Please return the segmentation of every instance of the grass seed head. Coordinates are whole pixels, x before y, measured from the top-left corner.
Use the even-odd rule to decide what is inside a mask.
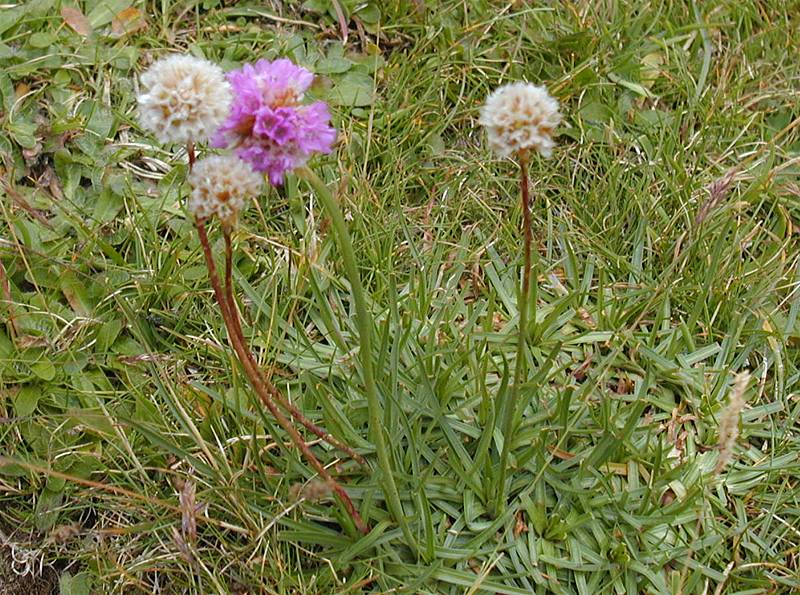
[[[739,416],[744,404],[744,394],[750,379],[750,374],[746,371],[736,375],[729,399],[729,403],[722,414],[719,427],[719,440],[718,445],[719,455],[715,471],[718,475],[731,462],[739,432]]]
[[[724,201],[728,194],[733,181],[737,172],[732,168],[721,177],[710,183],[706,188],[708,193],[708,197],[699,210],[695,218],[695,226],[701,225],[710,214],[715,209]]]
[[[486,128],[490,147],[500,156],[505,157],[526,150],[534,150],[546,157],[551,156],[554,145],[552,133],[561,121],[558,102],[550,95],[545,87],[517,81],[500,87],[490,94],[481,110],[479,123]]]
[[[227,115],[230,107],[231,97],[230,87],[220,67],[208,61],[190,56],[174,55],[156,61],[141,77],[142,91],[138,98],[140,121],[143,127],[154,134],[161,143],[186,143],[196,141],[205,142],[220,125]]]

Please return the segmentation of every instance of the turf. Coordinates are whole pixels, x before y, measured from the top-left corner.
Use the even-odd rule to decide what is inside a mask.
[[[0,8],[2,199],[0,203],[1,314],[0,349],[0,554],[25,553],[31,573],[51,582],[56,568],[62,592],[473,593],[787,593],[800,589],[798,344],[800,91],[800,5],[796,2],[493,2],[473,0],[255,2],[114,0],[79,3],[32,0]],[[330,102],[340,137],[336,151],[310,164],[329,183],[346,214],[374,323],[373,354],[391,459],[412,540],[388,514],[372,446],[350,287],[326,217],[311,189],[296,178],[262,196],[235,233],[236,279],[249,342],[275,382],[309,417],[368,457],[369,471],[316,442],[314,451],[344,484],[373,531],[360,537],[337,502],[315,488],[314,475],[253,396],[231,350],[205,274],[199,242],[184,208],[186,155],[159,147],[136,123],[137,73],[170,50],[218,60],[226,70],[259,58],[289,57],[321,75],[313,94]],[[497,84],[522,79],[549,85],[565,116],[553,159],[531,163],[537,269],[536,304],[506,506],[493,509],[501,433],[492,429],[515,365],[522,235],[515,165],[491,156],[477,122],[478,107]],[[733,463],[715,475],[719,421],[736,372],[752,373]]]

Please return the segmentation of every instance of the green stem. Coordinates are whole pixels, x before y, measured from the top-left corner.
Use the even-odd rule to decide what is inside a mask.
[[[526,152],[519,152],[521,202],[523,217],[524,245],[524,260],[523,277],[518,299],[519,320],[517,345],[513,383],[509,397],[504,404],[502,423],[503,446],[500,454],[498,481],[496,491],[497,498],[494,509],[495,515],[500,515],[505,505],[507,496],[506,481],[508,458],[513,438],[514,421],[521,384],[523,380],[523,374],[526,368],[525,349],[528,333],[528,321],[530,286],[531,282],[532,236],[530,213],[530,202],[527,171],[528,167],[528,161]]]
[[[383,410],[374,376],[372,346],[373,320],[368,310],[352,242],[344,217],[338,204],[323,181],[307,167],[302,167],[295,172],[312,187],[330,219],[335,238],[340,251],[350,285],[353,301],[356,311],[357,324],[359,335],[359,351],[368,407],[370,436],[375,446],[378,462],[383,478],[383,491],[390,513],[399,524],[408,545],[416,550],[416,544],[403,511],[402,504],[394,477],[393,469],[387,446],[384,428]]]

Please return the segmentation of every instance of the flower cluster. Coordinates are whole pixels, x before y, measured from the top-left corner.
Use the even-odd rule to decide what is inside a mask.
[[[282,185],[286,172],[304,165],[312,154],[330,152],[336,136],[326,104],[321,101],[303,105],[302,99],[315,78],[312,73],[286,59],[272,61],[262,60],[225,75],[216,64],[190,56],[172,55],[154,63],[141,77],[142,93],[138,98],[140,118],[143,127],[151,132],[163,143],[191,143],[211,140],[216,148],[232,148],[237,156],[210,157],[197,163],[189,176],[192,192],[188,208],[199,220],[215,215],[227,224],[233,223],[248,197],[256,195],[261,189],[261,175],[265,172],[273,185]]]
[[[220,125],[228,114],[231,101],[230,87],[219,67],[208,61],[189,56],[173,55],[155,62],[141,77],[143,92],[138,98],[140,118],[143,127],[151,132],[163,143],[184,143],[207,140]]]
[[[294,425],[292,417],[327,443],[343,450],[361,463],[363,458],[305,417],[254,363],[255,357],[247,345],[235,300],[233,285],[233,254],[231,228],[248,199],[260,193],[266,171],[273,185],[281,184],[287,171],[303,165],[314,152],[329,152],[336,137],[325,102],[302,105],[303,95],[313,81],[313,74],[287,60],[261,61],[228,74],[230,84],[217,66],[195,58],[171,57],[155,63],[142,77],[144,92],[139,98],[141,124],[164,142],[186,142],[189,165],[188,181],[192,188],[187,207],[194,217],[206,266],[231,344],[252,386],[265,406],[322,479],[297,493],[305,499],[316,500],[334,492],[349,514],[355,527],[365,535],[370,530],[348,495],[316,457]],[[213,215],[220,219],[225,240],[224,291],[204,222]],[[203,158],[195,163],[194,141],[207,140],[215,130],[214,145],[218,148],[233,146],[233,152]],[[174,532],[175,539],[187,559],[191,558],[187,544],[194,540],[194,516],[185,514],[182,533]],[[187,489],[181,493],[181,508],[194,504],[194,486],[187,483]],[[326,188],[322,200],[335,205]],[[307,179],[318,180],[309,170],[304,170]]]
[[[239,156],[250,163],[256,171],[266,172],[272,185],[281,185],[286,172],[303,165],[314,152],[329,153],[336,138],[336,130],[330,126],[330,116],[326,103],[319,101],[309,104],[301,104],[304,94],[313,81],[313,74],[287,59],[271,61],[260,60],[253,65],[247,65],[227,75],[236,96],[230,114],[213,139],[214,147],[233,147]]]
[[[199,221],[216,214],[224,224],[229,225],[234,223],[238,214],[244,207],[247,199],[259,195],[263,178],[238,157],[230,155],[208,157],[198,161],[188,177],[192,190],[188,205],[190,211]]]
[[[522,82],[516,82],[498,88],[490,94],[481,110],[479,121],[486,129],[490,147],[500,156],[506,157],[524,150],[535,150],[547,158],[551,155],[554,144],[551,136],[561,120],[558,102],[550,96],[545,87]]]

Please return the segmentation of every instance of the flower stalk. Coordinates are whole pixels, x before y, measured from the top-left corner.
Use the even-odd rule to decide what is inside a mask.
[[[309,463],[330,487],[342,503],[359,531],[365,534],[369,532],[369,528],[361,517],[349,496],[316,457],[292,423],[277,407],[259,371],[252,365],[253,357],[244,343],[240,340],[226,295],[222,289],[203,220],[197,218],[196,225],[214,295],[219,306],[227,329],[230,342],[252,385],[261,400],[281,427],[288,433],[292,441],[301,451]],[[274,394],[278,393],[277,388],[273,386]]]
[[[315,424],[310,420],[282,394],[280,390],[273,384],[269,380],[259,367],[251,350],[245,349],[250,367],[257,372],[255,381],[263,385],[262,390],[269,394],[278,404],[282,408],[307,429],[332,446],[343,452],[363,466],[367,464],[365,459],[357,452]],[[247,345],[243,332],[240,318],[233,293],[232,272],[232,254],[231,231],[229,227],[223,225],[223,232],[225,243],[225,277],[224,292],[234,332],[237,336],[237,340],[243,345]]]
[[[347,494],[316,457],[293,424],[291,417],[322,439],[365,466],[365,459],[306,418],[281,392],[261,369],[245,338],[235,298],[232,277],[232,251],[231,232],[249,199],[260,194],[266,172],[273,187],[282,184],[285,173],[305,164],[313,153],[329,153],[336,138],[326,102],[303,103],[304,94],[314,80],[314,74],[284,58],[272,62],[262,60],[226,75],[219,66],[205,60],[189,56],[171,55],[155,62],[141,77],[142,92],[138,97],[140,123],[164,144],[185,144],[188,161],[188,181],[192,187],[187,206],[194,218],[214,294],[224,321],[230,343],[250,383],[263,403],[312,466],[342,503],[359,531],[366,534],[369,529]],[[224,286],[220,281],[204,223],[215,215],[220,220],[225,242]],[[211,139],[216,148],[230,147],[235,154],[212,155],[197,161],[195,146]]]
[[[496,513],[500,512],[506,499],[506,479],[509,453],[512,445],[514,430],[514,423],[521,385],[527,365],[525,349],[528,337],[528,318],[531,307],[530,300],[530,292],[532,268],[532,233],[528,173],[528,153],[523,148],[519,153],[521,205],[523,218],[524,256],[521,287],[518,296],[519,325],[513,382],[509,396],[501,409],[503,444],[500,455],[498,481],[495,492],[497,496],[494,509]]]

